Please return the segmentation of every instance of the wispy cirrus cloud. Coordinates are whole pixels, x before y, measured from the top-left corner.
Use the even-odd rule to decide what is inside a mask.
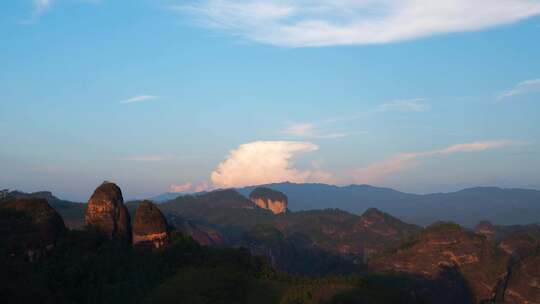
[[[532,79],[523,81],[519,83],[512,88],[508,90],[504,91],[497,96],[497,100],[501,100],[513,97],[520,95],[536,92],[540,92],[540,78],[536,79]]]
[[[477,152],[506,147],[519,144],[519,142],[507,140],[494,140],[490,141],[480,141],[468,143],[464,143],[452,145],[445,148],[435,150],[411,153],[401,153],[382,161],[374,163],[363,168],[358,169],[353,172],[352,177],[353,181],[357,183],[368,183],[379,182],[389,175],[398,172],[408,169],[418,164],[424,158],[441,155],[448,155],[456,153]]]
[[[129,156],[120,158],[119,160],[124,161],[145,162],[159,162],[171,159],[173,157],[166,155],[138,155],[134,156]]]
[[[342,45],[389,43],[454,32],[474,31],[515,22],[540,14],[540,0],[454,0],[450,1],[416,0],[317,0],[305,1],[283,0],[190,0],[185,3],[171,8],[190,14],[204,25],[222,30],[255,42],[291,47],[308,47]]]
[[[296,123],[289,125],[282,133],[289,135],[300,136],[305,136],[310,135],[312,134],[315,127],[315,123]]]
[[[70,2],[66,0],[25,0],[31,3],[31,10],[27,19],[21,20],[20,19],[19,23],[25,25],[33,24],[39,21],[40,17],[45,14],[53,8],[53,6],[57,6],[61,2]],[[70,0],[73,2],[78,2],[88,4],[99,4],[103,0],[75,0],[77,1]]]
[[[347,117],[332,118],[317,122],[304,122],[288,124],[280,133],[297,137],[312,139],[333,139],[346,137],[355,134],[367,134],[368,132],[364,131],[342,132],[328,132],[329,125],[333,125],[365,118],[369,115],[378,114],[385,112],[399,111],[404,112],[422,112],[429,111],[432,107],[426,103],[426,98],[413,98],[409,99],[397,99],[381,104],[377,107],[364,112],[359,115],[355,115]]]
[[[33,12],[34,16],[39,16],[46,12],[46,11],[50,9],[53,4],[53,0],[34,0],[33,3]]]
[[[167,161],[176,160],[174,161],[183,160],[188,160],[204,158],[203,156],[197,155],[185,155],[163,154],[155,154],[153,155],[133,155],[119,158],[118,160],[124,161],[145,162],[156,162]]]
[[[26,25],[35,24],[38,20],[39,22],[40,17],[44,14],[49,10],[50,10],[53,5],[54,1],[52,0],[32,0],[31,5],[31,10],[28,17],[24,19],[19,21],[19,24]]]
[[[394,100],[380,105],[376,110],[380,112],[397,111],[403,111],[424,112],[430,110],[431,106],[425,102],[426,98],[414,98],[412,99],[404,99]]]
[[[294,123],[288,125],[281,133],[292,136],[305,138],[316,139],[333,139],[347,137],[350,133],[340,132],[342,133],[336,132],[332,133],[321,131],[321,123],[315,124],[317,123]]]
[[[120,101],[120,103],[125,104],[137,103],[142,102],[148,101],[155,100],[159,98],[159,96],[151,95],[137,95],[139,96],[134,96],[124,100]]]

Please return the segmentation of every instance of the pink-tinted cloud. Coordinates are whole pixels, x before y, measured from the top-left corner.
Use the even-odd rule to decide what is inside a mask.
[[[465,152],[476,152],[505,147],[516,144],[516,142],[505,140],[495,140],[493,141],[480,141],[468,143],[457,144],[441,149],[412,153],[404,153],[398,154],[386,160],[374,163],[363,168],[358,169],[353,172],[353,181],[356,183],[370,183],[379,182],[389,175],[408,169],[420,163],[423,158],[440,155],[446,155]]]
[[[191,182],[187,182],[182,184],[174,185],[170,185],[169,190],[169,192],[178,193],[195,192],[200,192],[210,190],[212,189],[209,184],[205,181],[203,181],[196,184],[195,184]]]
[[[204,191],[211,190],[211,188],[209,184],[205,181],[201,182],[194,187],[194,192],[200,192]]]
[[[193,184],[190,182],[186,182],[188,183],[185,183],[177,185],[170,185],[169,190],[169,192],[177,193],[188,192],[193,188]]]

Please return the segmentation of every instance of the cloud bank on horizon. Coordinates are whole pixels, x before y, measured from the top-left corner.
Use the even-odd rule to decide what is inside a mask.
[[[385,178],[392,174],[409,169],[420,163],[425,158],[437,156],[443,156],[457,153],[478,152],[517,145],[523,143],[509,140],[489,140],[455,144],[444,148],[427,151],[397,154],[389,158],[352,171],[351,175],[339,177],[323,170],[315,163],[311,168],[303,170],[295,168],[293,159],[300,154],[317,151],[320,147],[310,142],[282,141],[257,141],[244,144],[233,150],[227,156],[210,175],[213,186],[201,181],[196,187],[190,182],[178,185],[171,185],[169,191],[174,192],[197,192],[220,188],[230,188],[284,182],[294,182],[299,183],[314,182],[334,184],[353,183],[365,184],[382,182]]]
[[[203,0],[175,6],[171,8],[193,15],[203,26],[220,29],[245,39],[261,43],[289,47],[316,47],[338,45],[380,44],[408,40],[442,34],[457,32],[475,31],[516,22],[540,14],[540,0],[451,0],[443,1],[421,0],[320,0],[304,1],[282,0]]]

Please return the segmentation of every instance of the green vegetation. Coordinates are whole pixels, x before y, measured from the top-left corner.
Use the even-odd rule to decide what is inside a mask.
[[[336,276],[315,278],[291,275],[276,271],[262,260],[252,255],[245,249],[216,249],[200,246],[190,238],[174,232],[170,246],[161,251],[134,248],[121,242],[106,240],[95,231],[85,230],[64,232],[57,241],[55,247],[49,250],[35,262],[29,262],[24,253],[11,254],[12,243],[19,241],[14,237],[32,231],[25,216],[7,209],[0,209],[0,297],[4,303],[110,303],[186,303],[194,304],[245,303],[305,304],[314,303],[359,303],[357,299],[382,299],[384,304],[388,295],[398,293],[403,300],[408,298],[407,293],[395,286],[371,285],[372,279],[355,276]],[[252,233],[265,235],[269,241],[282,240],[281,235],[270,227],[259,227]]]
[[[436,233],[449,232],[461,232],[463,229],[460,225],[452,222],[437,222],[427,227],[427,231]]]

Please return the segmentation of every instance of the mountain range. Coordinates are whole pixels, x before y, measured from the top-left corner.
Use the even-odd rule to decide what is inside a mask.
[[[62,201],[49,192],[25,193],[12,191],[0,201],[0,265],[9,270],[0,277],[0,295],[12,299],[26,298],[25,278],[32,275],[36,282],[30,290],[49,300],[59,298],[61,302],[108,303],[122,293],[120,302],[140,302],[143,297],[147,303],[175,303],[184,298],[188,303],[260,303],[264,299],[269,303],[472,303],[538,303],[540,291],[536,283],[539,279],[540,225],[495,225],[488,221],[480,221],[473,230],[451,222],[436,222],[424,227],[406,222],[377,208],[369,208],[358,214],[335,208],[290,210],[294,201],[284,193],[266,188],[253,189],[248,196],[234,189],[230,189],[180,196],[157,205],[147,201],[131,201],[124,204],[120,187],[107,181],[97,188],[87,204]],[[357,185],[362,193],[390,193],[401,195],[398,191]],[[461,197],[469,201],[472,190],[464,190],[464,194],[451,194],[447,201]],[[509,190],[503,198],[512,199],[513,190]],[[508,190],[484,188],[487,192]],[[133,230],[133,249],[130,240],[131,226]],[[278,213],[273,207],[280,204],[282,208]],[[232,285],[244,287],[235,290]],[[257,288],[248,292],[240,290]]]
[[[405,221],[419,225],[424,226],[440,220],[452,221],[468,227],[472,227],[482,220],[488,220],[494,223],[505,225],[536,223],[540,222],[540,191],[528,189],[507,189],[495,187],[478,187],[464,189],[456,192],[424,194],[414,194],[402,192],[389,188],[384,188],[367,185],[360,185],[338,186],[325,184],[305,183],[300,184],[286,182],[239,188],[235,190],[247,197],[252,190],[258,187],[264,187],[279,191],[287,195],[289,200],[288,208],[293,211],[333,208],[339,209],[356,214],[360,214],[370,208],[376,208],[393,215]],[[173,200],[177,197],[183,195],[178,193],[166,193],[149,199],[161,203]]]
[[[402,192],[393,189],[362,185],[337,186],[324,184],[300,184],[287,182],[270,184],[260,186],[283,192],[288,198],[288,208],[292,211],[326,209],[330,208],[343,210],[355,214],[361,214],[370,208],[375,208],[392,215],[406,222],[422,226],[428,225],[436,221],[451,221],[470,228],[474,227],[480,221],[487,220],[493,223],[503,225],[520,225],[536,223],[540,223],[540,191],[528,189],[507,189],[495,187],[476,187],[448,193],[414,194]],[[73,227],[82,225],[85,205],[60,199],[47,191],[36,192],[31,194],[12,190],[8,195],[17,197],[22,195],[47,199],[64,217],[67,225]],[[187,197],[200,195],[206,192],[189,194],[165,193],[149,199],[159,204],[173,201],[179,197]],[[247,198],[255,186],[235,189],[241,194]]]

